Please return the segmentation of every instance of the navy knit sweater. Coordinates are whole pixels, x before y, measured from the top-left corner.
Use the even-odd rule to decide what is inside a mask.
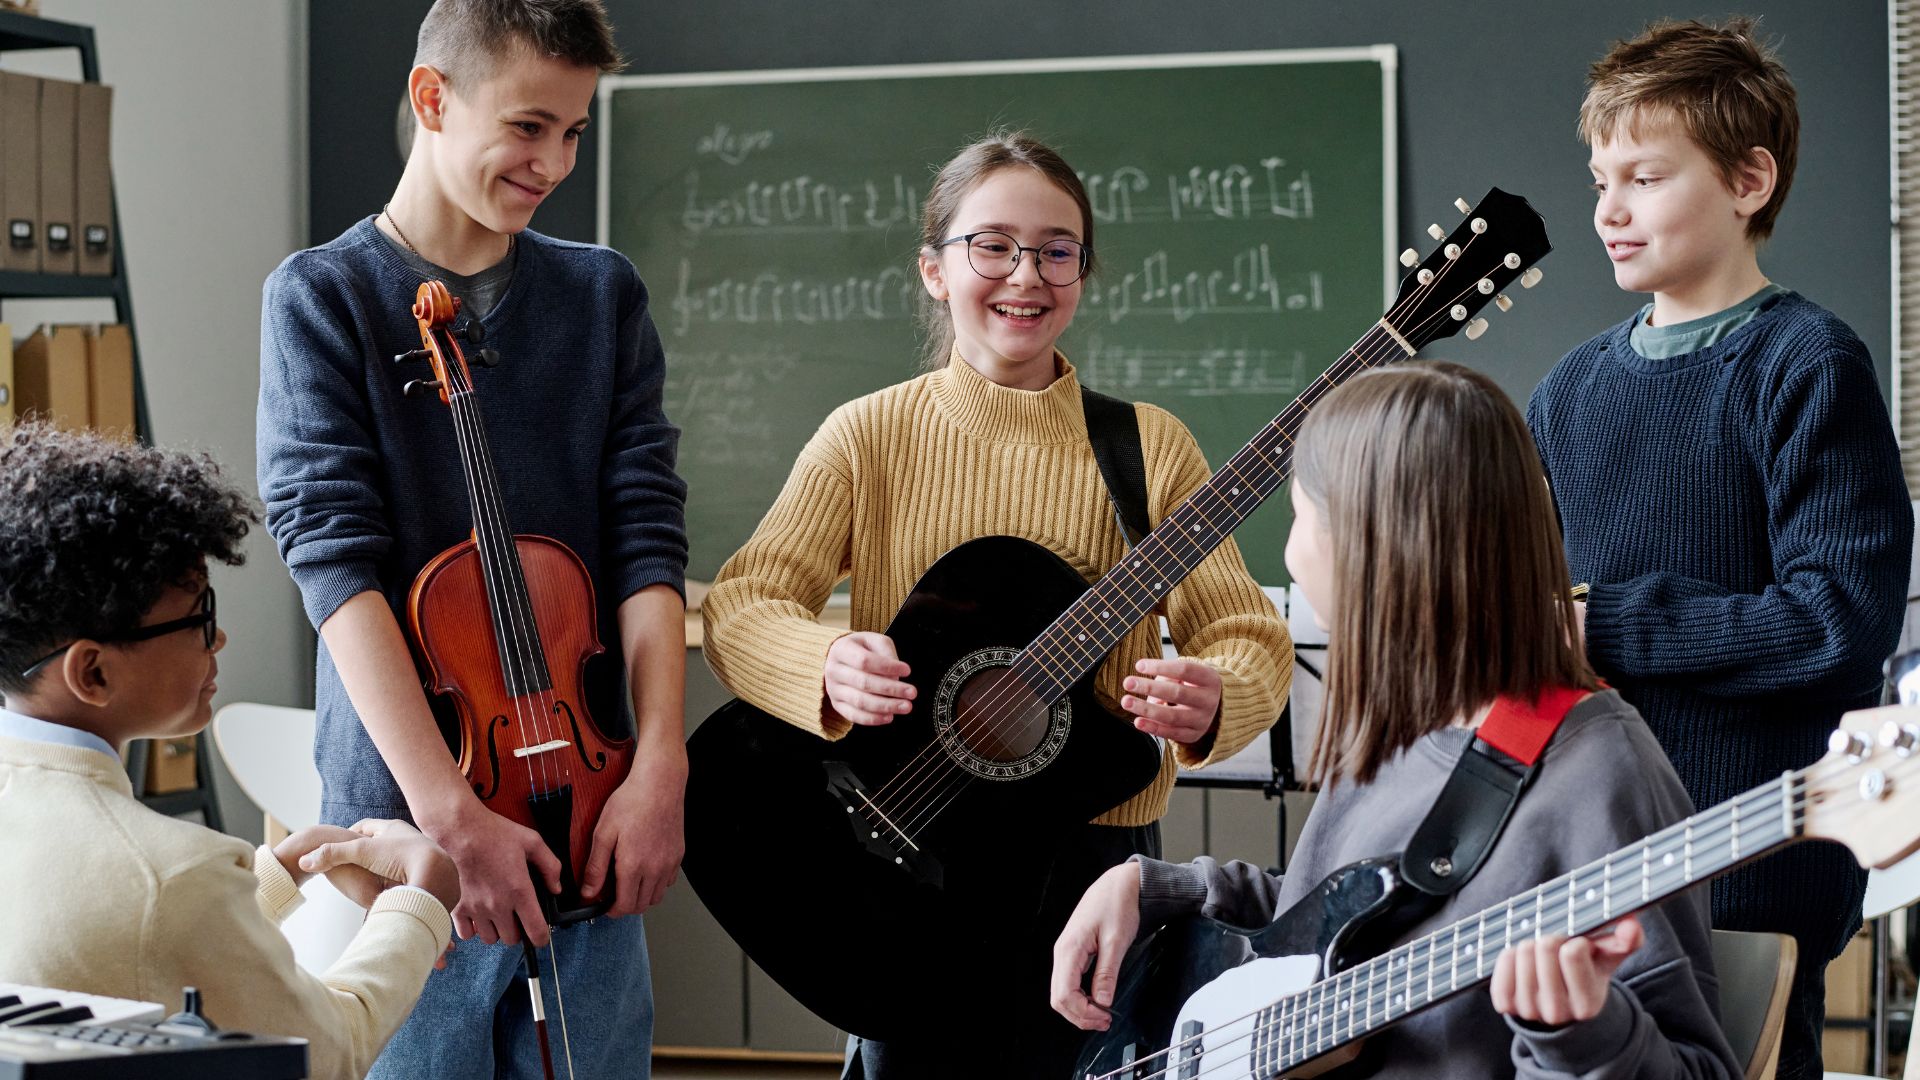
[[[367,218],[328,244],[291,255],[264,286],[260,400],[257,421],[258,476],[268,525],[316,628],[354,594],[377,589],[399,615],[416,572],[434,555],[467,537],[473,521],[449,410],[435,395],[402,396],[405,381],[432,376],[425,363],[394,364],[390,357],[421,345],[410,309],[420,278]],[[662,413],[664,361],[642,283],[628,259],[605,248],[559,241],[524,230],[512,282],[482,322],[488,343],[503,357],[498,368],[472,368],[473,381],[513,529],[557,538],[580,556],[594,581],[601,641],[618,655],[617,606],[635,591],[661,582],[682,589],[687,547],[683,515],[685,486],[674,470],[678,433]],[[318,655],[316,762],[323,778],[323,819],[343,824],[364,816],[406,816],[405,800],[361,724],[323,644]],[[598,686],[595,719],[618,727],[623,711],[617,662],[601,671],[615,686]]]
[[[1571,576],[1592,585],[1586,621],[1587,651],[1600,673],[1642,712],[1697,806],[1704,809],[1819,757],[1841,712],[1876,703],[1884,659],[1899,636],[1914,527],[1894,436],[1865,346],[1840,319],[1797,294],[1787,292],[1720,343],[1662,361],[1641,357],[1628,344],[1632,318],[1575,349],[1556,365],[1532,396],[1527,413],[1563,520]],[[1795,933],[1823,959],[1836,953],[1859,916],[1859,875],[1844,850],[1823,844],[1721,879],[1713,889],[1716,926],[1760,925]]]

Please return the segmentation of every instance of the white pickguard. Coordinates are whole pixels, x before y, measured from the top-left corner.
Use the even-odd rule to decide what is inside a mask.
[[[1200,988],[1184,1002],[1173,1029],[1176,1041],[1190,1020],[1201,1022],[1203,1054],[1201,1072],[1208,1076],[1246,1076],[1251,1074],[1250,1044],[1256,1013],[1280,998],[1306,989],[1320,978],[1320,960],[1313,955],[1255,959],[1226,972]],[[1185,1059],[1178,1052],[1172,1057],[1173,1076],[1181,1075],[1177,1065]]]

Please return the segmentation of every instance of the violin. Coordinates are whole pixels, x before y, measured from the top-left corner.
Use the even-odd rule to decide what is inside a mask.
[[[416,576],[409,594],[407,626],[428,690],[455,719],[449,738],[461,771],[487,809],[537,832],[560,861],[562,890],[556,895],[534,882],[550,927],[564,927],[602,914],[616,893],[608,882],[596,903],[581,898],[577,877],[590,855],[593,831],[607,801],[631,771],[635,740],[610,738],[588,712],[584,692],[586,663],[605,651],[598,638],[594,586],[580,557],[558,539],[512,532],[464,351],[450,326],[462,305],[439,280],[419,285],[412,308],[423,348],[395,357],[396,361],[428,360],[434,377],[405,384],[408,395],[434,390],[451,411],[474,524],[470,536],[435,556]],[[533,996],[544,1058],[547,1050],[537,985]],[[479,322],[470,319],[463,331],[473,345],[481,342]],[[529,944],[526,954],[530,980],[537,982],[537,960]],[[489,349],[475,358],[487,367],[498,359]]]

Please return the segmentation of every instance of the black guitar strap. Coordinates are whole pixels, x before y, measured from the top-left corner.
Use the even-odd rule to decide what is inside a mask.
[[[1459,890],[1475,875],[1498,839],[1519,800],[1535,776],[1544,751],[1567,714],[1586,692],[1570,688],[1551,688],[1532,704],[1501,696],[1458,761],[1432,808],[1414,833],[1401,858],[1401,877],[1422,893],[1442,898]]]
[[[1104,479],[1122,531],[1131,547],[1150,531],[1147,509],[1148,500],[1144,461],[1137,416],[1132,403],[1095,392],[1082,385],[1081,391],[1090,444]]]

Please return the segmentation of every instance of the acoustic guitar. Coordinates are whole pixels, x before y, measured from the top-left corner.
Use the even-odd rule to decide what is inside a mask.
[[[830,743],[737,699],[716,712],[690,737],[684,869],[708,909],[754,961],[810,1010],[845,1030],[880,1041],[939,1034],[980,1002],[964,1000],[968,974],[1058,927],[1039,926],[1038,909],[1056,837],[1130,798],[1157,777],[1163,751],[1156,741],[1096,704],[1092,678],[1109,651],[1290,475],[1294,433],[1315,402],[1359,371],[1410,357],[1423,345],[1463,330],[1477,338],[1486,322],[1472,317],[1488,303],[1509,306],[1503,287],[1538,280],[1532,265],[1550,250],[1542,219],[1523,199],[1493,188],[1463,219],[1423,261],[1410,249],[1401,258],[1410,269],[1387,312],[1298,397],[1091,586],[1060,557],[1026,540],[1002,536],[974,539],[943,555],[920,579],[886,631],[911,669],[916,705],[909,715]]]

